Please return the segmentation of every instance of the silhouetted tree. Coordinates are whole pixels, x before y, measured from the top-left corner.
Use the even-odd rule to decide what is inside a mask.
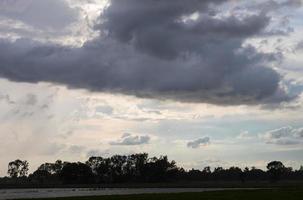
[[[38,170],[43,171],[47,171],[48,173],[53,175],[54,174],[59,174],[63,167],[65,163],[64,163],[60,160],[58,160],[54,163],[45,163],[39,166],[38,169]]]
[[[111,160],[110,158],[94,157],[90,157],[86,164],[91,167],[92,171],[95,175],[96,179],[96,181],[100,183],[109,182],[113,182],[112,174],[111,169]]]
[[[297,170],[293,173],[292,173],[295,179],[298,180],[302,180],[303,178],[303,166],[301,166],[300,169]]]
[[[29,168],[28,170],[28,167],[29,165],[27,161],[26,160],[24,161],[18,159],[14,161],[13,161],[8,164],[8,173],[10,177],[15,178],[19,177],[23,177],[27,176]]]
[[[40,169],[36,170],[33,174],[32,173],[29,177],[34,180],[36,180],[40,183],[42,184],[48,181],[49,181],[49,179],[52,175],[46,170],[38,170]]]
[[[278,181],[283,173],[285,172],[285,167],[282,162],[278,161],[273,161],[269,163],[268,163],[267,167],[270,178],[273,181]]]
[[[125,170],[127,158],[126,156],[116,155],[115,155],[110,158],[110,163],[111,175],[113,179],[114,182],[124,182],[125,180],[126,170]]]
[[[8,174],[15,179],[6,178],[12,183],[17,184],[21,183],[58,184],[77,184],[100,183],[112,183],[135,182],[163,182],[179,180],[186,181],[247,181],[262,181],[270,179],[271,181],[286,180],[303,180],[303,167],[295,171],[290,167],[285,167],[281,161],[273,161],[267,164],[267,172],[253,167],[250,170],[247,166],[244,170],[238,167],[233,167],[227,168],[217,167],[212,172],[210,167],[206,167],[202,170],[194,169],[187,171],[182,168],[177,167],[175,161],[169,161],[167,156],[153,157],[150,159],[146,153],[141,154],[123,155],[115,155],[107,158],[101,157],[90,157],[85,163],[77,162],[71,163],[58,160],[54,163],[45,163],[39,166],[37,170],[32,174],[26,177],[28,170],[28,161],[15,160],[9,163],[8,168]],[[21,179],[16,177],[24,177]]]
[[[242,182],[244,181],[242,175],[243,177],[242,170],[238,167],[231,167],[227,170],[226,170],[225,174],[226,174],[225,176],[227,180],[241,180]]]
[[[67,183],[91,183],[93,180],[93,174],[91,168],[87,165],[83,163],[79,162],[75,163],[66,163],[63,167],[61,171],[60,176],[66,184]]]
[[[144,172],[144,168],[148,161],[148,155],[147,153],[143,153],[141,154],[133,154],[128,156],[126,166],[127,175],[128,179],[132,179],[134,180],[141,181],[143,180]]]
[[[202,180],[204,179],[203,174],[200,170],[193,169],[189,170],[186,174],[186,179],[194,181]]]
[[[211,172],[211,170],[209,166],[206,167],[201,171],[206,174],[210,174]]]
[[[124,156],[116,155],[110,158],[94,157],[90,157],[86,164],[90,166],[97,179],[97,182],[117,182],[134,181],[138,181],[142,180],[143,175],[144,171],[148,158],[148,154],[145,153],[141,154],[133,154],[128,156]]]
[[[212,172],[211,173],[211,168],[209,166],[205,167],[202,171],[202,175],[204,180],[209,180]]]
[[[221,167],[216,167],[213,172],[212,175],[215,180],[218,180],[222,179],[224,173],[224,169]]]
[[[160,158],[154,157],[149,159],[149,160],[145,165],[142,175],[146,181],[151,182],[158,182],[170,180],[175,178],[176,177],[178,168],[177,167],[175,161],[168,162],[167,156],[160,156]]]
[[[241,175],[241,181],[244,182],[248,179],[249,174],[249,170],[250,171],[248,167],[245,167]]]

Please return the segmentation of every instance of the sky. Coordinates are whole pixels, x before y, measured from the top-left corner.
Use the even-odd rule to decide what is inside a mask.
[[[0,176],[6,176],[8,162],[18,158],[29,161],[31,173],[43,162],[53,162],[58,159],[66,161],[85,161],[91,156],[101,156],[106,157],[117,154],[128,154],[146,152],[151,156],[167,155],[185,169],[224,166],[256,167],[264,169],[269,161],[280,160],[286,165],[296,169],[303,165],[303,34],[303,2],[299,0],[254,0],[250,1],[230,0],[160,0],[0,0]]]

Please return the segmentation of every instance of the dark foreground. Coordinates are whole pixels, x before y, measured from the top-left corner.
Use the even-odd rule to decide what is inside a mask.
[[[198,199],[205,200],[303,200],[303,188],[298,189],[272,189],[250,190],[245,190],[223,191],[204,192],[198,193],[189,193],[167,194],[152,194],[130,195],[103,196],[95,197],[74,197],[60,198],[56,198],[56,200],[156,200],[200,200]],[[43,200],[48,200],[47,198]],[[51,200],[51,198],[48,199]]]

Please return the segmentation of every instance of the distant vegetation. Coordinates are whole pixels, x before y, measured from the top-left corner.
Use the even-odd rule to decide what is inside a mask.
[[[175,161],[169,161],[167,156],[155,157],[149,158],[145,152],[141,154],[134,154],[126,156],[122,155],[116,155],[108,158],[98,157],[90,157],[85,163],[79,162],[65,162],[58,160],[54,163],[45,163],[40,165],[36,171],[28,175],[29,165],[27,161],[17,160],[13,161],[8,164],[8,173],[9,177],[1,178],[0,185],[11,184],[36,184],[40,185],[49,184],[61,185],[70,184],[101,184],[124,183],[153,183],[181,181],[240,181],[244,183],[247,181],[264,181],[277,182],[280,180],[288,180],[303,181],[303,167],[297,170],[285,166],[279,161],[275,161],[268,163],[266,171],[261,170],[254,167],[242,169],[238,167],[232,167],[225,169],[219,166],[212,171],[210,167],[206,167],[202,170],[185,170],[177,166]]]

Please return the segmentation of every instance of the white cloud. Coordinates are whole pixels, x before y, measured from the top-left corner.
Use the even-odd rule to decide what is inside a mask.
[[[250,134],[249,133],[248,131],[243,131],[237,136],[237,140],[238,139],[242,140],[240,139],[244,140],[242,139],[246,140],[251,139],[254,137]]]
[[[297,128],[297,129],[290,126],[286,126],[288,127],[284,127],[277,129],[269,131],[263,134],[259,134],[260,139],[264,139],[267,144],[286,145],[292,145],[301,144],[303,141],[303,128]]]

